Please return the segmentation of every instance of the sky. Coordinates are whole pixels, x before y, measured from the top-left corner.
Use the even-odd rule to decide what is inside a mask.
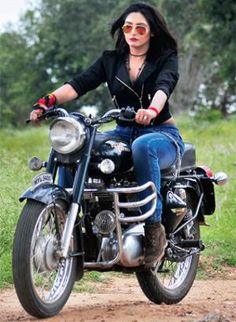
[[[10,22],[14,24],[16,22],[17,22],[21,14],[22,14],[26,11],[29,6],[30,0],[0,0],[0,28],[2,28],[6,23]]]

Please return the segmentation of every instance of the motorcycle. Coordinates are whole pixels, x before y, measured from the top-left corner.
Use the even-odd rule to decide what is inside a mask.
[[[124,142],[98,130],[101,125],[118,119],[128,122],[134,122],[134,109],[110,110],[101,117],[96,118],[88,117],[76,112],[69,114],[65,109],[53,107],[46,111],[41,118],[52,121],[48,132],[52,147],[47,163],[36,157],[32,158],[29,163],[30,169],[35,171],[46,168],[33,179],[32,186],[20,196],[20,201],[26,201],[16,227],[13,248],[13,278],[17,295],[24,309],[33,316],[43,318],[54,316],[62,309],[69,297],[75,281],[82,279],[84,272],[92,270],[101,271],[117,271],[125,273],[135,273],[140,287],[148,299],[157,304],[175,304],[182,300],[190,290],[196,276],[200,252],[205,248],[200,236],[200,225],[205,225],[205,216],[213,214],[215,210],[214,184],[223,185],[227,180],[227,175],[221,171],[214,175],[209,168],[196,165],[195,147],[191,143],[186,143],[180,167],[174,166],[161,171],[161,196],[163,200],[163,208],[162,223],[165,228],[168,243],[163,258],[150,267],[145,267],[144,254],[144,221],[154,213],[158,196],[153,182],[148,182],[140,186],[135,181],[130,147]],[[58,184],[58,176],[60,172],[71,178],[71,184]],[[141,198],[139,193],[148,190],[148,197]],[[142,211],[145,205],[148,210]]]

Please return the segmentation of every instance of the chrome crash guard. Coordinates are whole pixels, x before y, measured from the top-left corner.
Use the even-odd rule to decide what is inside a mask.
[[[153,215],[156,209],[157,199],[156,187],[153,182],[148,182],[140,186],[125,188],[116,188],[106,189],[106,192],[112,193],[114,198],[115,212],[115,216],[117,240],[118,251],[116,257],[109,261],[100,261],[100,256],[98,256],[97,262],[84,262],[84,268],[95,269],[104,269],[109,268],[120,262],[122,263],[123,249],[123,244],[121,224],[126,223],[144,222],[148,218]],[[120,194],[134,194],[139,193],[147,189],[151,189],[151,193],[145,198],[141,200],[133,202],[120,202]],[[142,215],[136,216],[132,216],[126,217],[121,211],[122,208],[131,209],[139,208],[148,204],[150,203],[150,209]],[[85,189],[85,192],[95,192],[97,189]]]

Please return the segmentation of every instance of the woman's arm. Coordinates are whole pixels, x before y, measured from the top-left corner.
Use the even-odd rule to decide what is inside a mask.
[[[161,90],[157,90],[157,91],[153,97],[153,98],[150,104],[150,107],[154,107],[158,109],[159,113],[162,110],[167,100],[167,96],[165,92]]]
[[[136,122],[145,125],[149,125],[152,119],[158,116],[172,92],[177,82],[179,77],[178,70],[178,60],[177,55],[174,51],[173,53],[169,55],[164,64],[160,72],[157,77],[155,84],[155,88],[156,92],[155,93],[148,109],[141,109],[137,111],[136,118]]]
[[[152,119],[154,119],[160,112],[163,108],[167,100],[167,96],[164,91],[160,90],[157,90],[157,91],[153,97],[149,108],[147,109],[139,109],[136,115],[135,119],[137,123],[145,125],[149,125]]]
[[[34,110],[30,113],[30,118],[32,122],[37,122],[39,116],[41,116],[44,110],[52,106],[59,104],[63,104],[67,102],[71,101],[83,95],[87,92],[94,89],[100,85],[101,83],[106,81],[106,75],[104,67],[103,58],[101,57],[95,61],[88,69],[80,73],[71,80],[66,83],[46,96],[38,100],[38,101],[34,106]]]
[[[52,100],[51,104],[53,105],[66,103],[75,99],[78,98],[78,94],[71,85],[67,84],[66,84],[53,91],[51,94],[50,93],[46,99],[51,100]],[[50,104],[46,104],[42,101],[46,98],[42,98],[44,99],[40,99],[34,106],[35,108],[30,114],[30,120],[35,123],[37,123],[39,118],[42,114],[44,110],[51,106]]]
[[[78,94],[71,85],[67,84],[66,84],[53,91],[52,94],[54,94],[56,98],[57,104],[63,104],[67,102],[71,101],[77,98],[78,98]]]

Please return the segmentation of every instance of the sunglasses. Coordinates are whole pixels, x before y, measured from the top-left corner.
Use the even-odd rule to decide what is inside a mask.
[[[142,36],[146,34],[147,30],[148,29],[144,26],[134,26],[127,24],[126,24],[122,26],[122,29],[124,33],[128,33],[132,32],[132,31],[134,28],[137,34]]]

